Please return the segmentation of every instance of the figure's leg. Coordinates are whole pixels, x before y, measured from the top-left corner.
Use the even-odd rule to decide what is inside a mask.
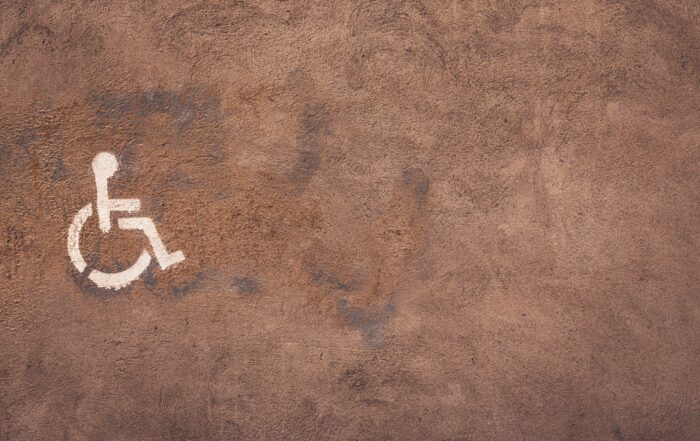
[[[168,253],[161,239],[151,218],[119,218],[118,223],[119,227],[123,229],[132,229],[142,230],[149,240],[156,258],[158,260],[161,270],[185,260],[185,257],[181,250],[173,253]]]
[[[134,199],[110,199],[108,200],[110,212],[114,211],[132,213],[136,212],[140,210],[140,199]]]

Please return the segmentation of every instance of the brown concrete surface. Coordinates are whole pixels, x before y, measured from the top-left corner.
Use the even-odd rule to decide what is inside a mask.
[[[700,5],[696,0],[558,1],[232,1],[228,2],[132,1],[1,1],[0,7],[0,441],[293,440],[700,440]],[[98,151],[115,152],[121,167],[109,183],[112,197],[141,198],[144,216],[152,216],[169,250],[182,249],[187,260],[164,272],[154,262],[139,280],[119,291],[99,289],[73,267],[66,252],[67,228],[79,208],[96,200],[91,161]],[[148,243],[138,231],[99,232],[94,215],[86,225],[81,246],[90,267],[112,272],[129,266]]]

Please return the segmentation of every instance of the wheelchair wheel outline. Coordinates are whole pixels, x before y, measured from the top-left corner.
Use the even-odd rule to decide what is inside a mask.
[[[147,269],[151,262],[151,255],[145,248],[135,263],[130,267],[125,270],[114,273],[105,273],[93,268],[87,277],[100,288],[119,289],[128,285],[140,277],[143,272]],[[80,251],[80,237],[84,224],[93,214],[92,203],[89,203],[78,211],[69,227],[67,245],[68,243],[68,253],[71,261],[81,275],[87,267],[87,265]]]

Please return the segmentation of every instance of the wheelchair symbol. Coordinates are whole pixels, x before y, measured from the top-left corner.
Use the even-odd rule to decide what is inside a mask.
[[[108,195],[108,179],[114,175],[118,168],[118,163],[116,158],[112,153],[102,152],[96,155],[92,162],[92,168],[94,173],[97,192],[96,207],[99,227],[102,232],[107,233],[111,228],[111,212],[117,212],[133,213],[140,210],[140,199],[110,199]],[[166,249],[151,218],[142,217],[118,218],[117,223],[119,228],[127,230],[142,230],[147,237],[160,268],[164,270],[169,267],[185,260],[184,254],[180,251],[169,253]],[[133,265],[125,270],[114,273],[105,273],[93,268],[87,277],[100,288],[119,289],[128,285],[138,278],[147,268],[151,261],[151,254],[144,249],[139,257]],[[89,203],[79,210],[68,230],[68,254],[73,264],[81,274],[86,270],[87,265],[80,251],[80,234],[85,223],[93,214],[93,205]]]

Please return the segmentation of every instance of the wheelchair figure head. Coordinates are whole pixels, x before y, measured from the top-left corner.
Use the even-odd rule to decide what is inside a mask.
[[[99,176],[105,179],[110,177],[114,175],[118,168],[118,162],[114,154],[107,152],[99,152],[95,157],[92,162],[93,171],[96,177]]]

